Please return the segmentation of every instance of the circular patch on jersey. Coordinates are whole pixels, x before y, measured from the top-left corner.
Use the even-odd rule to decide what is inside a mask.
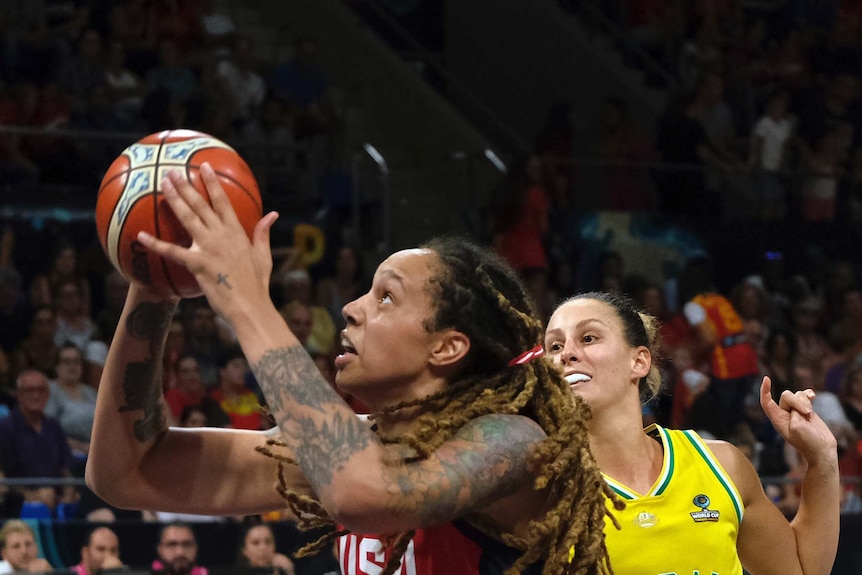
[[[702,509],[706,509],[709,507],[710,501],[709,497],[704,494],[698,494],[693,500],[693,504],[698,507]]]

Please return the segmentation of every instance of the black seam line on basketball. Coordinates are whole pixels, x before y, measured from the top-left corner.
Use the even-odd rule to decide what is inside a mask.
[[[113,176],[107,181],[103,181],[98,191],[97,196],[97,200],[105,188],[115,180],[123,176],[123,175],[127,175],[132,172],[131,162],[129,168]]]
[[[167,130],[162,137],[158,149],[155,162],[155,182],[153,188],[153,196],[154,216],[156,237],[161,239],[158,212],[158,195],[161,182],[159,176],[159,166],[162,150],[172,131]],[[172,278],[165,257],[159,256],[159,262],[163,270],[163,274],[174,294],[178,296],[181,296]]]
[[[230,181],[244,192],[255,205],[262,213],[262,205],[258,202],[253,194],[240,182],[228,174],[226,174],[214,169],[215,173],[225,179]],[[186,168],[197,168],[200,172],[200,165],[188,164]],[[248,173],[251,173],[250,169]]]

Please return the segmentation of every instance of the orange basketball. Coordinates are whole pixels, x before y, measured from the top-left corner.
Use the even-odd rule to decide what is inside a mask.
[[[172,130],[149,135],[128,147],[110,166],[101,183],[95,213],[97,229],[102,246],[113,265],[129,280],[148,285],[159,291],[189,298],[202,295],[195,278],[183,267],[148,251],[136,238],[138,231],[145,231],[158,238],[187,247],[191,244],[191,238],[171,210],[160,190],[162,178],[169,169],[182,170],[201,196],[209,198],[198,169],[205,160],[213,167],[247,234],[251,237],[254,227],[262,216],[262,203],[257,183],[249,167],[234,149],[213,136],[190,130]]]

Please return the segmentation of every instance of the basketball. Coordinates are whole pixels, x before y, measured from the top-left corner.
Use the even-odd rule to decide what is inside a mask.
[[[173,213],[160,190],[161,182],[167,171],[174,169],[182,171],[198,192],[210,200],[198,170],[203,162],[209,162],[228,196],[240,222],[250,239],[255,226],[262,216],[262,203],[257,183],[248,165],[233,148],[213,136],[190,130],[171,130],[149,135],[126,148],[109,167],[102,181],[98,194],[95,216],[99,239],[111,263],[128,279],[149,286],[162,293],[177,295],[184,298],[198,297],[202,293],[194,277],[183,267],[148,251],[136,238],[139,231],[144,231],[160,239],[186,247],[191,246],[191,238]]]

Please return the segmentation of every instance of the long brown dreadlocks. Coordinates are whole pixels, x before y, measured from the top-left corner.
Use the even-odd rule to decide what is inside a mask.
[[[470,517],[470,522],[500,538],[504,543],[523,552],[506,574],[520,573],[535,562],[544,561],[543,575],[575,574],[594,575],[611,572],[603,531],[607,511],[605,497],[621,510],[624,505],[607,486],[590,452],[586,423],[590,418],[589,408],[579,397],[575,399],[559,372],[543,358],[509,368],[509,360],[543,341],[543,327],[521,282],[510,267],[494,254],[463,240],[442,237],[422,246],[436,253],[440,262],[438,273],[428,282],[435,304],[434,316],[426,321],[426,330],[435,331],[450,328],[468,335],[471,345],[465,367],[443,392],[422,399],[388,407],[386,413],[420,405],[425,408],[411,433],[381,440],[405,445],[424,459],[470,421],[487,414],[522,414],[535,420],[548,435],[532,453],[530,464],[535,473],[534,489],[548,489],[549,512],[529,524],[526,537],[517,537]],[[305,528],[334,524],[318,501],[289,490],[282,475],[283,465],[294,463],[264,446],[258,450],[279,461],[278,491]],[[382,574],[391,575],[397,568],[414,532],[392,534],[387,541],[392,553]],[[303,549],[302,554],[314,553],[332,539],[346,532],[335,530]],[[282,445],[272,439],[268,446]]]

